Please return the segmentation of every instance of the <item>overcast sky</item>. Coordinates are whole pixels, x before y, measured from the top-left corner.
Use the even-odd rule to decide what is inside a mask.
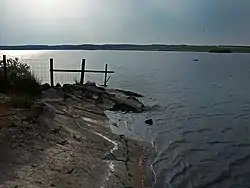
[[[70,44],[93,43],[137,43],[141,44],[152,43],[179,44],[239,44],[250,45],[250,0],[0,0],[0,44],[9,44],[13,45],[22,44]]]

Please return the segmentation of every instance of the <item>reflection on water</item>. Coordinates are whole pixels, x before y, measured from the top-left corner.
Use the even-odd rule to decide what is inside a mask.
[[[3,55],[7,55],[9,57],[20,57],[18,58],[26,57],[24,58],[32,57],[32,55],[36,55],[36,56],[41,53],[42,53],[42,51],[30,50],[2,50],[4,51],[0,51],[0,55],[2,56]]]
[[[143,100],[149,108],[148,112],[141,114],[108,114],[120,129],[115,131],[119,133],[123,128],[128,135],[153,142],[157,154],[152,166],[156,174],[157,181],[155,187],[159,188],[170,187],[179,188],[188,187],[250,187],[250,139],[249,135],[250,109],[250,90],[248,86],[250,82],[250,65],[249,61],[250,55],[246,54],[220,54],[198,53],[158,52],[118,52],[86,51],[60,52],[41,53],[32,57],[48,64],[48,59],[53,56],[62,68],[68,66],[79,66],[82,58],[87,58],[87,68],[100,69],[106,62],[115,73],[109,83],[110,87],[116,87],[140,92],[146,94]],[[89,74],[86,80],[92,80],[102,83],[102,75],[93,75]],[[153,126],[146,126],[144,122],[146,118],[151,118],[155,121]],[[200,59],[196,63],[193,59]]]

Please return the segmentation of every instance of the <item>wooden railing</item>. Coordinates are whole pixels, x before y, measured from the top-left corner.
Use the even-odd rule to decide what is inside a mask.
[[[52,57],[50,60],[50,83],[53,88],[54,86],[54,72],[79,72],[81,73],[80,84],[82,85],[84,82],[85,73],[104,73],[104,82],[103,86],[106,87],[107,85],[108,80],[109,82],[110,77],[108,78],[107,79],[108,73],[114,73],[114,71],[108,71],[108,66],[106,63],[105,67],[105,70],[86,70],[85,67],[85,59],[82,59],[82,63],[81,70],[71,69],[54,69],[54,60]]]
[[[104,70],[86,70],[85,68],[86,60],[84,59],[82,59],[81,70],[69,69],[54,69],[54,59],[52,58],[50,58],[50,81],[51,87],[54,87],[54,72],[80,72],[81,74],[80,80],[80,84],[84,84],[84,81],[85,73],[104,73],[104,81],[103,86],[106,87],[107,85],[108,80],[109,82],[110,77],[108,77],[108,74],[110,73],[114,73],[114,71],[110,71],[108,70],[108,66],[106,63]],[[6,55],[3,55],[3,71],[4,79],[7,81],[5,82],[6,84],[8,80],[7,75],[7,70],[8,72],[7,65],[7,59]]]

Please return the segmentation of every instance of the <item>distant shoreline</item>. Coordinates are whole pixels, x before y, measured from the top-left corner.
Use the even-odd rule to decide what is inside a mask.
[[[170,51],[191,52],[201,52],[222,53],[250,53],[250,46],[232,46],[218,45],[220,46],[212,45],[207,45],[202,46],[196,45],[167,45],[157,44],[145,45],[123,44],[107,44],[101,45],[87,44],[83,44],[81,45],[31,45],[9,46],[0,46],[0,50],[110,50],[131,51]]]

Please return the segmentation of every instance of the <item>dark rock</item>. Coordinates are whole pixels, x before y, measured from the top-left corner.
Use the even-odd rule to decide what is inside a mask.
[[[63,141],[58,142],[58,144],[63,145],[65,145],[69,142],[67,140],[63,140]]]
[[[57,88],[61,88],[61,86],[58,82],[55,87]]]
[[[117,111],[132,112],[141,112],[143,111],[139,110],[132,106],[128,105],[124,103],[119,103],[115,104],[110,110],[113,111]]]
[[[134,97],[131,98],[136,102],[141,105],[141,109],[142,107],[144,111],[145,109],[145,105],[138,99]]]
[[[46,91],[46,90],[50,89],[50,85],[47,83],[41,85],[41,89],[42,91]]]
[[[72,174],[72,173],[75,169],[73,167],[72,169],[67,171],[66,174]]]
[[[73,138],[79,142],[81,142],[82,138],[80,135],[75,135],[74,133]]]
[[[113,123],[112,125],[116,127],[118,127],[117,123]]]
[[[140,113],[144,111],[145,111],[145,107],[142,102],[137,99],[138,98],[122,96],[118,94],[117,95],[111,96],[108,97],[108,101],[109,99],[112,103],[112,107],[106,110],[116,111],[131,112],[137,113]]]
[[[125,95],[132,97],[142,97],[144,96],[140,94],[135,92],[124,90],[116,89],[116,91],[123,93]]]
[[[64,84],[62,88],[64,90],[62,91],[69,92],[73,92],[74,90],[74,86],[70,84]]]
[[[61,128],[62,127],[58,127],[53,129],[50,131],[54,134],[56,134],[60,132]]]
[[[70,84],[63,84],[63,89],[67,89],[72,88],[72,85]]]
[[[96,88],[96,83],[94,82],[88,82],[83,85],[88,86],[95,86]]]
[[[116,160],[116,157],[113,153],[109,152],[105,154],[104,159],[105,160]]]
[[[97,87],[99,90],[104,91],[105,91],[105,88],[103,87]]]
[[[103,104],[103,99],[101,95],[100,96],[99,95],[95,101],[95,105],[102,104]]]
[[[121,139],[124,139],[126,137],[123,135],[119,135]]]
[[[132,102],[134,103],[127,103],[125,100],[124,102],[122,101],[117,100],[113,102],[116,103],[109,109],[108,110],[114,111],[131,112],[136,113],[140,113],[144,111],[145,111],[145,109],[144,105],[140,102],[135,100],[135,101]]]
[[[41,185],[43,183],[40,181],[35,181],[36,183]]]
[[[153,125],[153,120],[151,119],[149,119],[144,122],[149,125]]]

